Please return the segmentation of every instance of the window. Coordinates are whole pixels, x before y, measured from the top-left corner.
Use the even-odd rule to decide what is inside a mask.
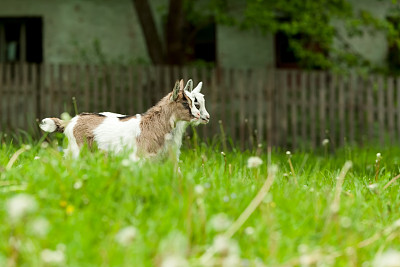
[[[40,63],[43,59],[43,50],[42,41],[43,37],[42,30],[42,19],[38,17],[28,17],[16,18],[9,17],[5,18],[0,18],[0,62],[23,62]]]
[[[277,32],[275,36],[275,45],[276,63],[276,67],[279,68],[298,68],[299,66],[299,60],[295,55],[290,46],[289,42],[289,38],[285,33],[281,32]],[[299,36],[294,37],[299,39]]]
[[[390,72],[397,72],[398,74],[400,67],[400,50],[398,42],[398,36],[389,36],[388,39],[388,49],[387,58]],[[396,31],[400,31],[400,17],[398,16],[389,16],[391,17],[387,17],[387,21],[391,24]]]
[[[216,62],[216,27],[215,23],[210,23],[209,25],[199,30],[196,34],[194,40],[194,52],[193,54],[194,60],[202,60],[206,62]]]

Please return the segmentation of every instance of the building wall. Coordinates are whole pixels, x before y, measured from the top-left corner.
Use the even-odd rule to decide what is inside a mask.
[[[245,68],[255,67],[256,68],[271,67],[275,66],[274,45],[273,36],[272,34],[264,35],[255,31],[242,31],[233,27],[221,26],[217,26],[217,39],[218,63],[222,66],[228,67]]]
[[[384,66],[387,64],[386,57],[387,59],[388,45],[387,40],[385,34],[382,32],[372,32],[367,29],[364,30],[364,34],[360,36],[351,37],[347,35],[345,30],[345,26],[342,22],[338,21],[333,22],[342,38],[349,43],[351,47],[351,49],[357,52],[373,63],[379,66]],[[361,1],[357,0],[348,0],[353,6],[355,12],[359,12],[361,10],[365,10],[371,12],[375,16],[380,19],[384,19],[389,13],[393,5],[389,0],[384,1],[374,0],[365,0]],[[338,43],[336,40],[336,44]]]
[[[86,61],[98,62],[102,57],[98,55],[104,53],[104,57],[109,61],[148,61],[148,57],[145,46],[140,27],[136,18],[136,14],[131,0],[120,0],[116,1],[98,0],[37,0],[33,1],[29,0],[2,0],[0,4],[0,17],[13,16],[13,17],[24,16],[41,16],[43,19],[43,33],[44,61],[53,63],[88,62]],[[98,47],[97,51],[102,51],[102,53],[96,52],[96,46]]]

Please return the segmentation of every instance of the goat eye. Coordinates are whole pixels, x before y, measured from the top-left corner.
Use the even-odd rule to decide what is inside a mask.
[[[196,108],[199,108],[200,106],[199,102],[195,102],[194,104]]]

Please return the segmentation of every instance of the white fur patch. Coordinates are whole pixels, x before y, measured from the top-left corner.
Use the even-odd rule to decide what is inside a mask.
[[[46,118],[42,120],[40,125],[38,126],[44,131],[49,132],[53,132],[55,131],[57,127],[55,123],[52,119],[48,118]]]
[[[102,113],[98,113],[107,117],[115,117],[115,118],[127,116],[125,115],[111,112],[100,112]]]
[[[73,133],[73,131],[79,117],[80,116],[74,116],[76,117],[72,118],[70,122],[66,128],[65,127],[64,133],[68,139],[68,148],[64,150],[65,155],[72,155],[73,158],[77,158],[79,155],[80,149],[76,141],[76,139]]]
[[[136,148],[136,138],[141,134],[140,126],[141,116],[136,114],[136,118],[124,121],[122,121],[116,117],[118,116],[111,115],[106,118],[94,131],[94,139],[97,144],[99,149],[108,151],[112,151],[116,153],[126,150],[132,150]]]

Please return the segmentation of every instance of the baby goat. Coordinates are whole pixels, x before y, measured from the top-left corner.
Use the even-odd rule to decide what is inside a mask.
[[[86,142],[90,148],[95,142],[99,149],[116,153],[128,150],[132,152],[131,157],[135,160],[140,158],[161,157],[165,155],[170,149],[174,150],[178,158],[184,132],[190,123],[194,125],[209,123],[209,115],[205,107],[204,95],[200,93],[202,86],[201,81],[194,90],[193,83],[190,79],[183,89],[183,80],[176,82],[173,91],[159,101],[155,106],[151,108],[145,113],[141,115],[129,116],[109,112],[97,113],[83,113],[74,117],[69,122],[56,118],[47,118],[43,119],[40,125],[41,129],[47,132],[63,132],[68,138],[68,147],[65,152],[66,154],[71,153],[74,158],[78,157],[80,150]]]

